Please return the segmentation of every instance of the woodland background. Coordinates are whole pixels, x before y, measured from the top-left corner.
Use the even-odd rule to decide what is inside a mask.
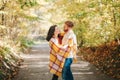
[[[81,59],[86,60],[98,67],[101,71],[108,75],[117,79],[120,79],[120,0],[0,0],[0,78],[1,80],[10,79],[15,75],[18,73],[18,67],[23,60],[20,56],[20,54],[25,53],[27,53],[28,49],[31,45],[35,44],[35,41],[42,39],[44,40],[48,29],[50,25],[54,24],[58,24],[62,28],[64,21],[69,20],[73,21],[75,23],[75,27],[74,30],[77,36],[79,51],[78,55],[79,55]]]

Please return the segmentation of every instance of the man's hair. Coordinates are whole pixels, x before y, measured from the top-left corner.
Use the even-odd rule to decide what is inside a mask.
[[[73,28],[74,27],[74,23],[71,21],[66,21],[65,23],[68,27]]]

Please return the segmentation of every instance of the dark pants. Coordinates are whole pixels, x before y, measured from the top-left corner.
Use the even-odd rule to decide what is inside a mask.
[[[62,80],[74,80],[73,75],[71,69],[71,65],[73,61],[73,59],[71,58],[66,58],[64,66],[62,73]]]
[[[58,76],[54,74],[53,75],[52,80],[58,80]]]

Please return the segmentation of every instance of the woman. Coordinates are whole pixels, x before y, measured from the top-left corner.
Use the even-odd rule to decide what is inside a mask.
[[[64,65],[65,59],[68,55],[69,49],[70,48],[66,45],[67,46],[62,46],[59,44],[58,37],[59,32],[60,32],[57,26],[58,25],[54,25],[52,26],[51,26],[49,30],[47,35],[46,40],[49,41],[50,49],[50,60],[49,67],[50,71],[53,75],[53,76],[52,80],[58,80],[58,77],[61,76],[62,70]]]

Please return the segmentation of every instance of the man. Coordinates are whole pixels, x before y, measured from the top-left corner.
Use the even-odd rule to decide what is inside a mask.
[[[70,50],[69,49],[69,53],[65,61],[62,73],[62,79],[65,80],[74,80],[73,75],[71,69],[71,65],[74,59],[74,61],[76,61],[76,57],[77,45],[76,36],[73,31],[74,30],[72,30],[74,26],[73,22],[69,21],[66,21],[64,25],[64,32],[65,32],[64,36],[62,40],[62,45],[68,45]]]

